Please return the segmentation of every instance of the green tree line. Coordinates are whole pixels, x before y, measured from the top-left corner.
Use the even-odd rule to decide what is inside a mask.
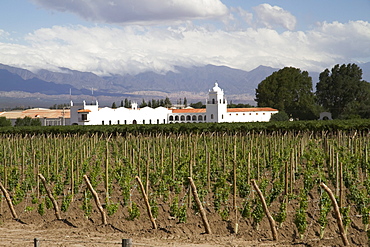
[[[341,65],[337,64],[331,70],[326,69],[319,75],[319,81],[316,85],[316,92],[313,92],[312,80],[307,71],[301,71],[300,69],[292,67],[286,67],[274,73],[261,82],[256,90],[256,102],[259,107],[273,107],[280,111],[279,115],[284,115],[282,119],[289,117],[296,119],[304,120],[317,119],[320,112],[327,111],[331,113],[333,118],[338,119],[370,118],[370,83],[362,80],[362,71],[360,67],[355,64],[345,64]]]

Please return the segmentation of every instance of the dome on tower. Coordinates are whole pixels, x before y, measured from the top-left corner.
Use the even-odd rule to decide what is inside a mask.
[[[212,89],[214,93],[215,92],[222,92],[222,89],[219,87],[217,81]]]

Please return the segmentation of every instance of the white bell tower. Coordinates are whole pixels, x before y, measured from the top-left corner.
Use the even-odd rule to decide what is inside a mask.
[[[206,108],[206,112],[207,122],[225,122],[227,117],[227,101],[224,97],[224,91],[219,87],[217,81],[214,86],[210,91],[209,89],[209,95],[207,101]]]

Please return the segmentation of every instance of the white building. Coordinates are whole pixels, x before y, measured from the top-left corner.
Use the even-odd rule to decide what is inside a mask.
[[[71,116],[70,123],[76,125],[102,125],[125,124],[156,124],[179,123],[222,122],[266,122],[270,120],[272,114],[278,113],[278,110],[271,108],[227,108],[227,101],[224,95],[224,91],[215,83],[214,87],[209,91],[209,95],[206,104],[206,109],[168,109],[163,107],[159,107],[154,109],[149,107],[138,108],[136,103],[133,103],[131,109],[122,107],[114,109],[107,107],[99,108],[97,100],[94,104],[88,105],[84,100],[82,104],[74,104],[72,101],[70,111]]]

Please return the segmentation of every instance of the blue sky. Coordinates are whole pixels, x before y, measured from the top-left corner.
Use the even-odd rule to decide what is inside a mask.
[[[223,65],[238,69],[251,70],[260,65],[275,67],[293,66],[306,70],[319,72],[336,64],[370,62],[370,0],[326,0],[316,1],[282,0],[278,1],[236,0],[97,0],[90,1],[56,0],[7,0],[0,3],[0,63],[29,69],[35,71],[42,68],[58,71],[59,66],[103,75],[116,74],[135,74],[146,71],[154,71],[160,73],[174,71],[176,66],[200,66],[208,64]]]

